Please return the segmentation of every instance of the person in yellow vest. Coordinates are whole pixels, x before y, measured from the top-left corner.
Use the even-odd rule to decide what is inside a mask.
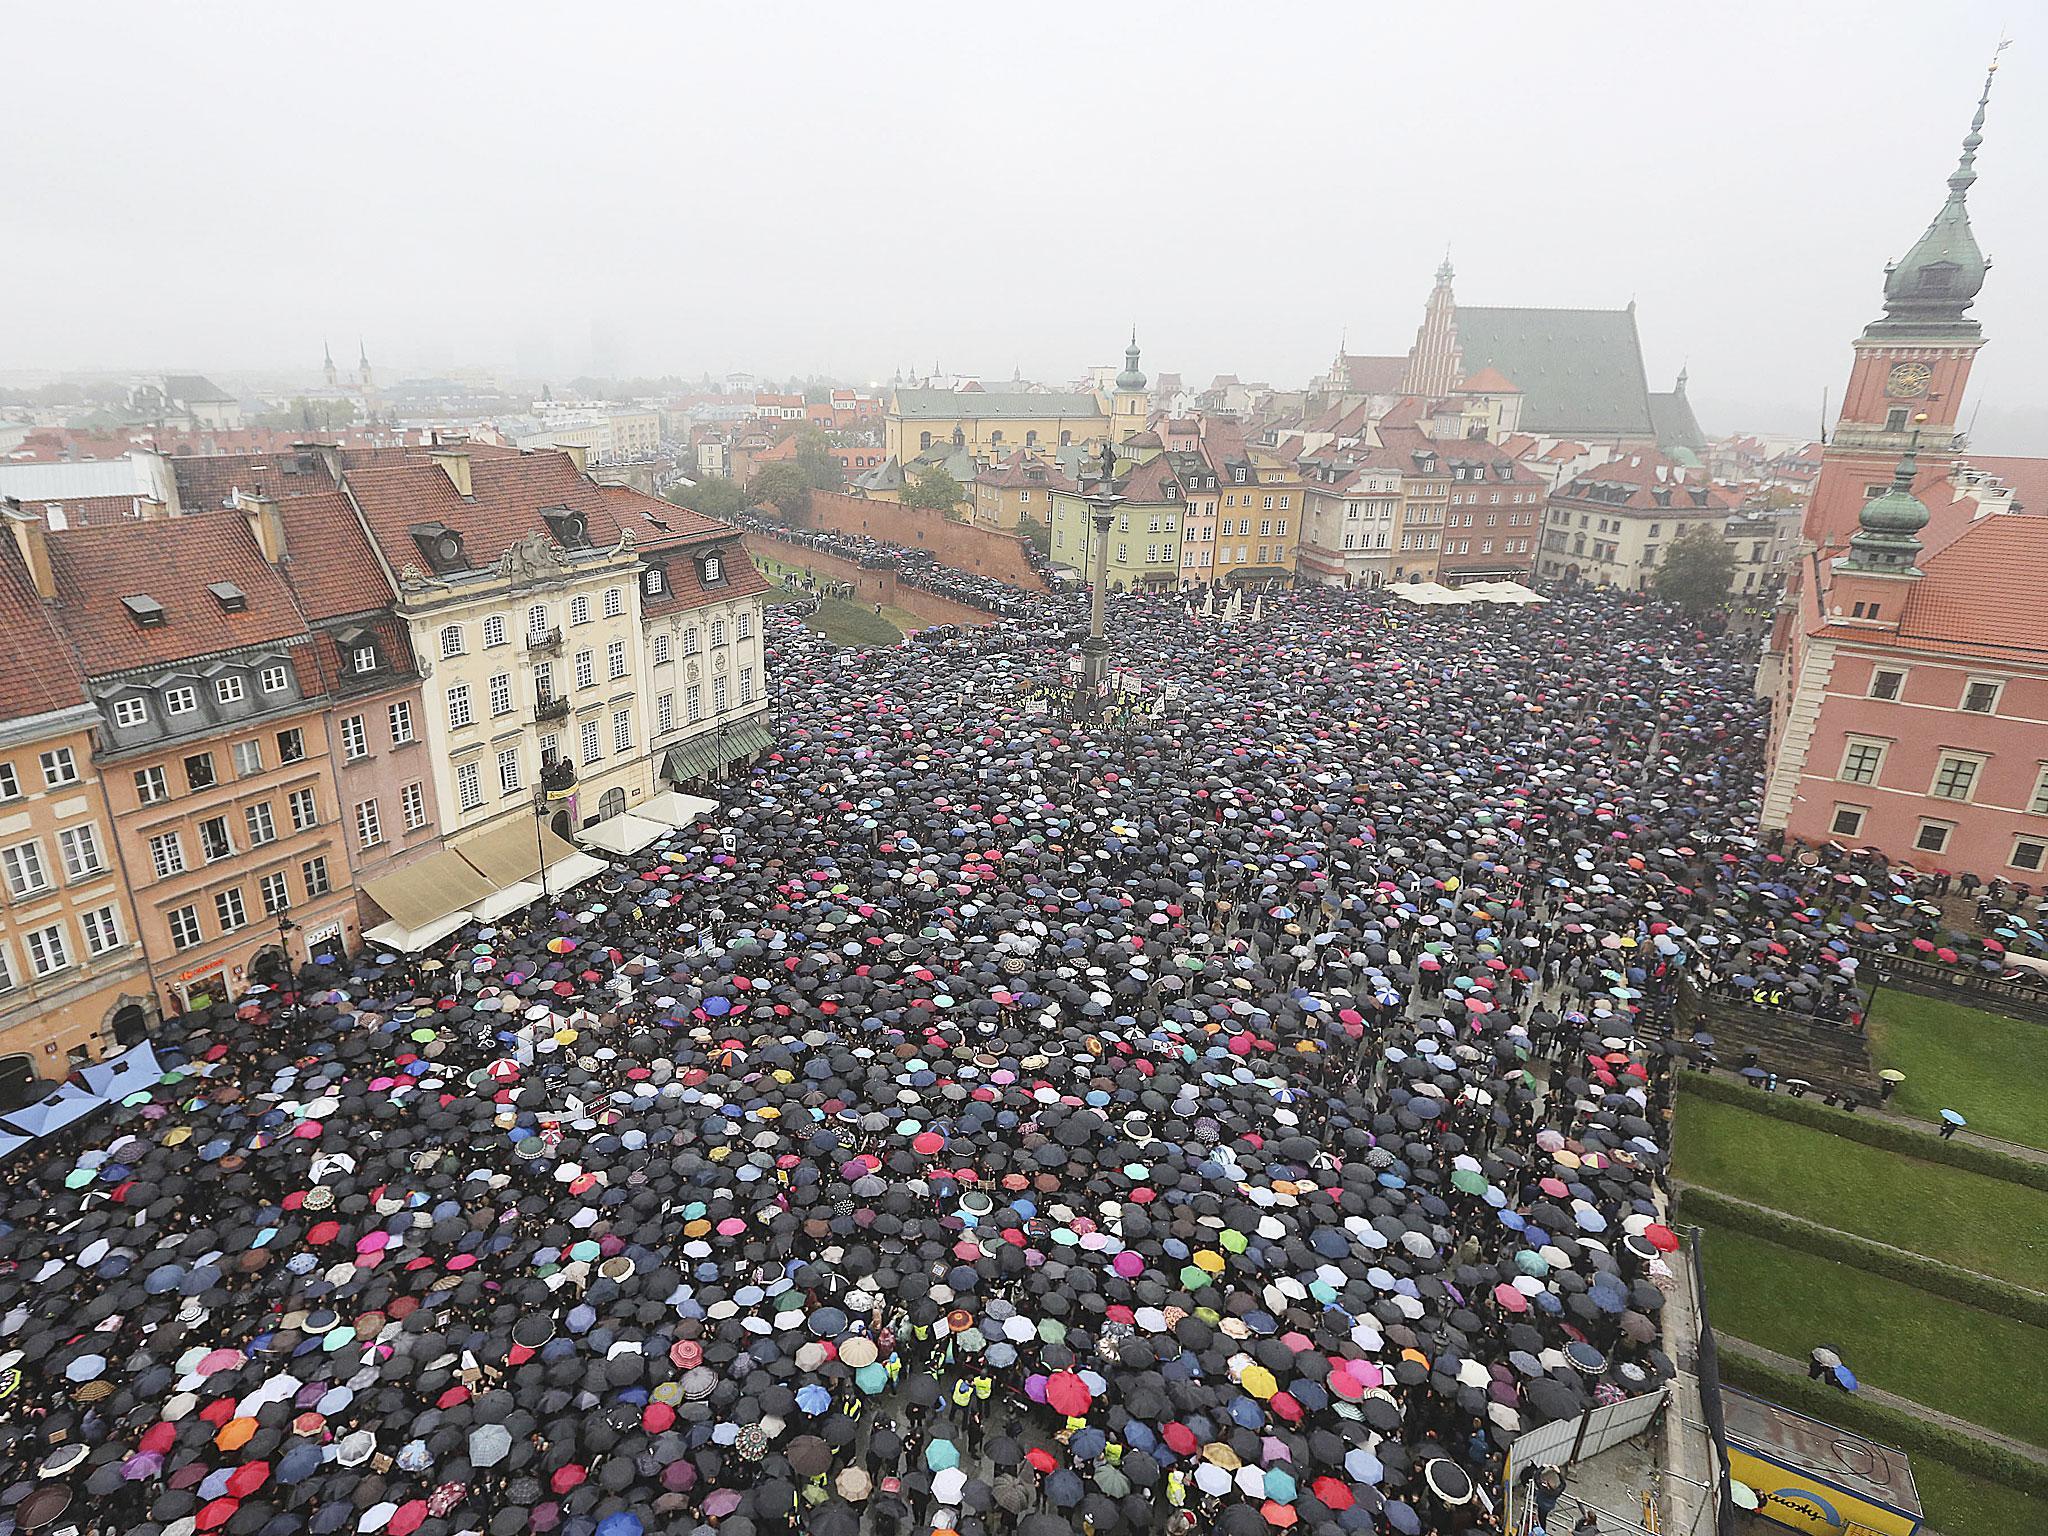
[[[949,1393],[950,1401],[955,1408],[966,1409],[974,1398],[974,1388],[971,1380],[963,1376],[954,1383]]]
[[[1170,1506],[1177,1510],[1184,1506],[1186,1499],[1186,1477],[1179,1467],[1168,1468],[1165,1483],[1166,1496]]]

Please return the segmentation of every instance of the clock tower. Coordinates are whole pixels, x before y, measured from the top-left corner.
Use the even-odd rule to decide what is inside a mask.
[[[1883,316],[1871,322],[1855,342],[1851,376],[1803,524],[1804,538],[1822,549],[1842,544],[1858,531],[1863,501],[1889,491],[1896,469],[1916,437],[1937,454],[1962,444],[1956,429],[1966,383],[1976,352],[1985,343],[1979,322],[1966,314],[1982,287],[1989,264],[1971,231],[1966,204],[1997,64],[1993,59],[1942,208],[1906,255],[1886,269]]]

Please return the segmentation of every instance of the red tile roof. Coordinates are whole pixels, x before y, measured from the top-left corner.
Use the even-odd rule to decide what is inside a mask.
[[[1459,392],[1494,394],[1523,392],[1511,380],[1490,365],[1469,376],[1456,386]]]
[[[425,448],[346,450],[342,456],[345,476],[380,551],[396,573],[411,565],[425,570],[426,559],[409,531],[420,524],[439,522],[460,535],[469,565],[477,569],[496,561],[510,546],[535,533],[558,543],[541,510],[564,507],[584,514],[591,546],[607,547],[618,540],[619,522],[601,490],[577,470],[571,456],[556,450],[522,451],[471,443],[463,446],[469,457],[472,495],[465,499]]]
[[[84,682],[49,606],[38,597],[9,531],[0,528],[0,719],[13,719],[55,711],[88,702]]]
[[[1740,498],[1727,488],[1715,485],[1701,469],[1684,467],[1650,450],[1632,450],[1602,465],[1583,472],[1554,492],[1559,499],[1585,502],[1589,506],[1659,513],[1724,513],[1739,508]],[[1625,488],[1626,497],[1613,499],[1591,495],[1596,488]]]
[[[308,627],[282,575],[262,558],[244,517],[224,511],[191,514],[178,518],[51,533],[49,539],[61,623],[88,678],[306,636]],[[123,597],[139,594],[153,596],[165,609],[164,624],[142,628],[123,605]],[[247,596],[245,610],[226,613],[207,586],[231,582]]]
[[[2048,517],[2002,514],[1983,517],[1939,551],[1923,560],[1924,577],[1912,585],[1902,612],[1899,633],[1900,643],[1972,656],[1997,657],[2048,667],[2048,592],[2039,577],[2048,566]]]

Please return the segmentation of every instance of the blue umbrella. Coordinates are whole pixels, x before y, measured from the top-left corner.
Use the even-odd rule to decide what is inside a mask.
[[[1951,1109],[1944,1108],[1939,1112],[1943,1121],[1958,1127],[1966,1126],[1967,1122],[1964,1116]]]
[[[1846,1365],[1838,1365],[1833,1368],[1833,1374],[1838,1384],[1846,1391],[1853,1393],[1858,1390],[1859,1383],[1854,1375]]]
[[[807,1414],[816,1415],[826,1412],[832,1404],[832,1393],[825,1387],[816,1383],[810,1383],[801,1388],[796,1394],[797,1406]]]

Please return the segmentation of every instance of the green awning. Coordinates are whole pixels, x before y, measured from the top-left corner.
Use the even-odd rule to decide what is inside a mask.
[[[670,782],[683,783],[717,778],[731,763],[752,759],[776,746],[773,736],[759,720],[750,718],[721,733],[715,731],[684,742],[669,750],[663,760],[662,777]]]

